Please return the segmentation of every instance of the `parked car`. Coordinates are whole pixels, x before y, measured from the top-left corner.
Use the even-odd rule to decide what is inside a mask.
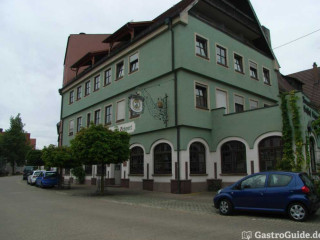
[[[35,184],[36,180],[36,179],[40,174],[40,173],[44,171],[42,170],[34,170],[32,174],[28,176],[27,183],[33,185]]]
[[[271,172],[262,172],[250,175],[244,178],[230,186],[220,190],[214,198],[214,206],[219,210],[222,215],[229,215],[235,210],[244,210],[287,213],[290,218],[296,221],[304,221],[310,215],[314,214],[319,208],[320,202],[314,185],[306,173],[300,173],[273,171]]]
[[[23,172],[23,180],[27,180],[28,176],[32,174],[34,170],[34,169],[38,168],[34,166],[25,166]]]
[[[52,187],[58,184],[59,180],[58,173],[55,171],[42,171],[36,179],[36,186],[45,187]]]

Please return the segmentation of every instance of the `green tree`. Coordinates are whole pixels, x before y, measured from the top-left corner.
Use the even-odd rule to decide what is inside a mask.
[[[78,132],[76,136],[71,142],[71,148],[76,158],[80,160],[84,164],[90,165],[95,164],[100,165],[101,169],[105,169],[105,164],[116,163],[114,164],[121,163],[127,160],[129,156],[129,142],[130,136],[127,132],[112,131],[106,128],[101,125],[95,125],[91,124],[90,128],[83,128]],[[101,185],[100,193],[104,195],[104,171],[102,171],[101,178]]]
[[[16,173],[15,172],[15,165],[21,166],[25,164],[26,155],[31,149],[30,142],[27,141],[26,135],[23,129],[24,125],[19,113],[15,118],[13,117],[10,118],[10,129],[6,130],[2,137],[2,155],[11,166],[12,168],[12,174]]]
[[[42,159],[42,151],[40,150],[33,150],[33,149],[29,151],[26,157],[27,163],[27,165],[32,166],[37,166],[39,167],[44,165],[44,161]]]
[[[56,146],[51,144],[47,147],[45,147],[42,151],[42,158],[44,162],[46,167],[54,167],[58,168],[59,177],[60,179],[59,183],[59,187],[61,187],[62,179],[62,169],[65,168],[73,168],[78,166],[82,164],[81,163],[75,159],[71,151],[70,147],[65,146],[59,147]]]

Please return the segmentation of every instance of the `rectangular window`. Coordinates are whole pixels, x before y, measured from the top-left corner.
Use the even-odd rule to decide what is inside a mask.
[[[88,113],[87,116],[87,127],[89,127],[91,122],[91,113]]]
[[[69,136],[72,136],[74,132],[74,120],[71,120],[69,123]]]
[[[236,54],[234,54],[234,65],[235,71],[242,73],[243,73],[243,58],[240,56]]]
[[[234,95],[235,108],[235,112],[237,113],[245,111],[244,110],[244,98],[240,96],[236,95]]]
[[[208,109],[207,92],[207,87],[202,85],[196,85],[195,87],[196,103],[196,107],[201,108]]]
[[[112,120],[112,105],[108,105],[110,106],[105,107],[105,125],[107,125],[111,124]]]
[[[251,61],[249,61],[249,65],[250,75],[251,78],[258,79],[257,68],[257,64]]]
[[[199,36],[196,36],[196,55],[206,58],[208,58],[208,49],[207,45],[208,43],[206,42],[209,42],[205,39]]]
[[[77,89],[77,100],[80,100],[82,96],[82,86],[79,86]]]
[[[258,101],[252,100],[249,101],[250,105],[250,109],[257,109],[258,107]]]
[[[85,165],[85,175],[88,176],[92,176],[92,165]]]
[[[105,73],[104,86],[111,84],[111,69],[109,69],[105,71]]]
[[[74,101],[74,91],[72,91],[74,90],[70,91],[69,100],[69,104],[72,104]]]
[[[229,113],[228,112],[227,101],[227,93],[226,91],[218,90],[217,88],[216,93],[216,108],[220,108],[224,107],[225,109],[225,114]]]
[[[100,75],[99,75],[95,77],[94,80],[94,91],[96,91],[100,89]]]
[[[139,57],[138,53],[135,53],[135,54],[129,57],[130,67],[130,73],[132,73],[138,70],[139,68]]]
[[[116,80],[121,79],[124,75],[124,63],[123,61],[119,63],[116,65]]]
[[[218,45],[216,46],[217,62],[217,63],[223,65],[223,66],[227,66],[227,53],[226,49]]]
[[[78,133],[81,129],[82,125],[82,117],[78,117],[77,120],[77,131]]]
[[[270,85],[270,74],[268,69],[263,68],[263,75],[264,83],[268,85]]]
[[[125,100],[124,100],[117,102],[117,116],[116,118],[117,122],[122,121],[125,119]]]
[[[86,96],[90,95],[91,87],[90,81],[87,81],[85,84],[85,96]]]
[[[94,113],[94,123],[95,125],[99,125],[100,123],[100,108],[98,111],[97,109]]]

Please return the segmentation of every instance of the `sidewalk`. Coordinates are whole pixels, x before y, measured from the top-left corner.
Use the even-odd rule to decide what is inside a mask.
[[[142,190],[136,190],[124,188],[114,187],[107,187],[105,190],[106,195],[102,196],[96,195],[97,186],[91,185],[79,185],[73,184],[70,190],[60,190],[72,196],[97,197],[101,198],[106,201],[110,201],[124,204],[135,205],[140,205],[150,207],[160,208],[165,209],[171,209],[192,212],[196,212],[202,214],[210,214],[217,213],[216,209],[213,206],[213,198],[215,194],[214,192],[205,192],[186,194],[175,194],[159,192],[148,191]]]

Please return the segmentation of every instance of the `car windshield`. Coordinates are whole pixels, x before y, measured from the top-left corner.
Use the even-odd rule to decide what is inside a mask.
[[[34,174],[35,176],[39,176],[41,172],[35,172]]]

